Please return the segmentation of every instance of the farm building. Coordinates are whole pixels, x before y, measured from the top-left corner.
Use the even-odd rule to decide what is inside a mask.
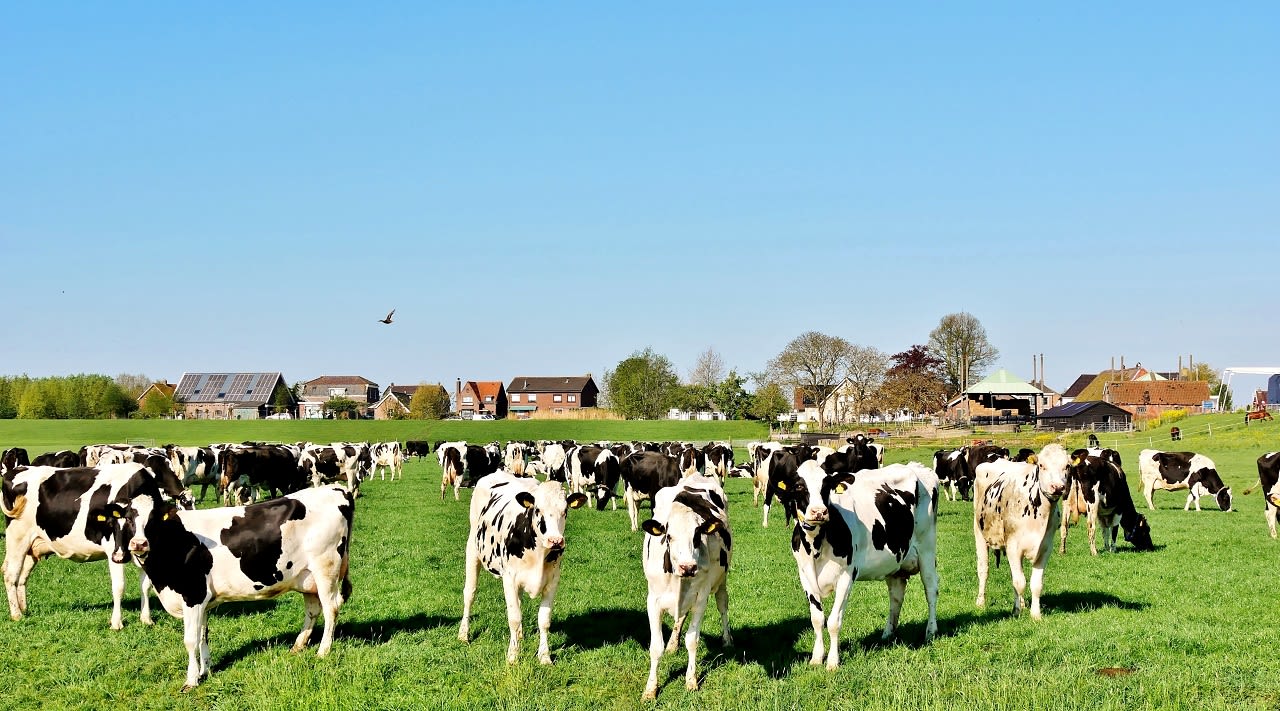
[[[140,409],[144,409],[147,402],[153,398],[173,398],[177,385],[165,381],[158,381],[151,384],[137,397],[137,402]]]
[[[379,385],[361,376],[322,376],[303,383],[300,394],[299,417],[306,419],[317,419],[323,417],[325,413],[324,403],[333,398],[345,398],[356,402],[359,406],[358,412],[362,416],[367,415],[370,409],[379,399]]]
[[[1200,414],[1203,409],[1203,403],[1210,398],[1208,381],[1182,381],[1160,380],[1155,381],[1111,382],[1105,384],[1103,400],[1126,410],[1139,419],[1153,418],[1170,409],[1184,410],[1191,414]]]
[[[596,406],[599,390],[590,374],[583,376],[563,376],[545,377],[521,376],[513,379],[507,389],[510,400],[510,409],[512,413],[530,414],[536,411],[559,413],[570,410]]]
[[[455,387],[455,412],[464,419],[470,419],[477,415],[490,415],[497,419],[506,418],[508,410],[508,398],[506,390],[501,381],[468,381],[464,382],[459,379]]]
[[[973,385],[947,403],[947,413],[950,418],[966,417],[975,423],[990,424],[1033,424],[1037,414],[1048,408],[1047,397],[1043,391],[1005,369],[1000,369]]]
[[[1037,419],[1039,428],[1058,431],[1068,430],[1127,431],[1131,428],[1132,416],[1128,411],[1106,402],[1094,400],[1095,401],[1077,401],[1057,406],[1041,413]]]
[[[1061,394],[1061,404],[1068,404],[1077,400],[1086,387],[1098,377],[1097,373],[1092,374],[1082,374]]]
[[[296,400],[279,372],[256,372],[252,373],[184,373],[175,389],[174,398],[181,405],[184,419],[261,419],[277,410],[292,412],[296,405]]]

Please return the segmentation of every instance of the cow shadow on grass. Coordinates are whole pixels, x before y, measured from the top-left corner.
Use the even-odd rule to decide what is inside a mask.
[[[425,631],[443,627],[457,627],[458,618],[419,613],[406,618],[381,619],[347,622],[343,622],[340,615],[335,632],[335,648],[345,642],[357,641],[372,644],[383,644],[396,634]],[[292,646],[301,628],[302,616],[299,610],[298,629],[268,637],[250,640],[233,649],[217,654],[211,670],[216,671],[230,667],[243,658],[273,646]],[[307,648],[313,653],[323,635],[323,619],[318,619]],[[210,617],[217,617],[217,611]],[[211,624],[216,625],[216,619]]]

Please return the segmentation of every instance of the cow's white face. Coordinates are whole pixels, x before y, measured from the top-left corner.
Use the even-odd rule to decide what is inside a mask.
[[[1060,497],[1065,488],[1071,459],[1065,448],[1055,443],[1047,445],[1036,457],[1035,465],[1039,470],[1039,484],[1042,491],[1051,498]]]
[[[686,505],[674,502],[666,526],[654,519],[646,520],[641,528],[649,535],[665,538],[671,564],[669,572],[680,577],[694,577],[700,571],[708,569],[711,563],[707,542],[709,537],[718,533],[724,525],[719,519],[705,520]]]
[[[529,513],[531,526],[539,547],[554,550],[562,550],[564,546],[564,532],[568,508],[580,508],[587,500],[586,496],[580,493],[571,494],[567,498],[561,485],[555,482],[543,482],[532,493],[522,492],[516,495],[516,501]]]
[[[852,479],[854,475],[841,473],[830,477],[814,460],[807,460],[798,466],[796,478],[786,481],[778,481],[779,497],[791,506],[801,525],[807,528],[815,528],[829,520],[828,506],[830,493],[843,482]]]

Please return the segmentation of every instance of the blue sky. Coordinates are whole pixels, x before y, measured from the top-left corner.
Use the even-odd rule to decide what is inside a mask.
[[[6,289],[0,301],[0,373],[138,372],[172,380],[185,371],[280,370],[291,380],[354,372],[383,383],[601,372],[648,345],[686,371],[708,346],[742,371],[757,370],[798,334],[815,329],[893,353],[922,342],[944,314],[968,310],[984,323],[1005,367],[1029,378],[1031,354],[1044,353],[1048,383],[1058,389],[1119,357],[1172,371],[1180,354],[1214,365],[1280,365],[1273,273],[1280,236],[1280,6],[1273,3],[979,4],[949,7],[838,3],[794,8],[742,2],[603,7],[598,4],[369,4],[348,8],[319,3],[189,5],[52,3],[11,5],[0,13],[0,257]],[[395,325],[374,322],[394,306]]]

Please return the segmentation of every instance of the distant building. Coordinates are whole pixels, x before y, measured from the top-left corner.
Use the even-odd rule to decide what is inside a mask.
[[[408,416],[412,399],[421,387],[433,388],[438,389],[443,397],[447,399],[448,395],[444,387],[438,384],[422,386],[416,385],[396,385],[392,384],[385,390],[382,398],[373,406],[372,410],[374,419],[380,420],[393,419]]]
[[[184,373],[175,389],[174,398],[182,407],[183,416],[188,419],[262,419],[282,406],[286,412],[292,412],[296,406],[296,400],[279,372],[252,372],[248,373]]]
[[[173,398],[177,385],[163,381],[151,383],[137,398],[137,402],[140,409],[144,408],[146,404],[151,398],[158,397]]]
[[[477,415],[490,415],[497,419],[506,418],[508,411],[508,395],[501,381],[469,381],[463,382],[459,378],[456,382],[455,393],[455,412],[464,419],[470,419]]]
[[[1154,418],[1170,409],[1184,410],[1191,414],[1200,414],[1203,410],[1203,403],[1209,399],[1209,385],[1207,381],[1182,381],[1160,380],[1155,381],[1111,382],[1105,384],[1103,400],[1131,412],[1138,419]]]
[[[1132,415],[1128,411],[1114,405],[1101,401],[1076,401],[1052,408],[1041,413],[1037,419],[1039,428],[1050,430],[1128,431],[1132,425]]]
[[[597,406],[599,390],[591,375],[583,376],[520,376],[513,379],[506,389],[510,402],[511,413],[527,415],[537,411],[561,413],[571,410]]]
[[[358,412],[362,417],[367,415],[373,405],[379,401],[379,385],[361,376],[346,375],[344,376],[322,376],[303,383],[300,394],[299,417],[306,419],[315,419],[323,417],[325,413],[324,403],[333,398],[344,398],[354,401],[360,406]]]

